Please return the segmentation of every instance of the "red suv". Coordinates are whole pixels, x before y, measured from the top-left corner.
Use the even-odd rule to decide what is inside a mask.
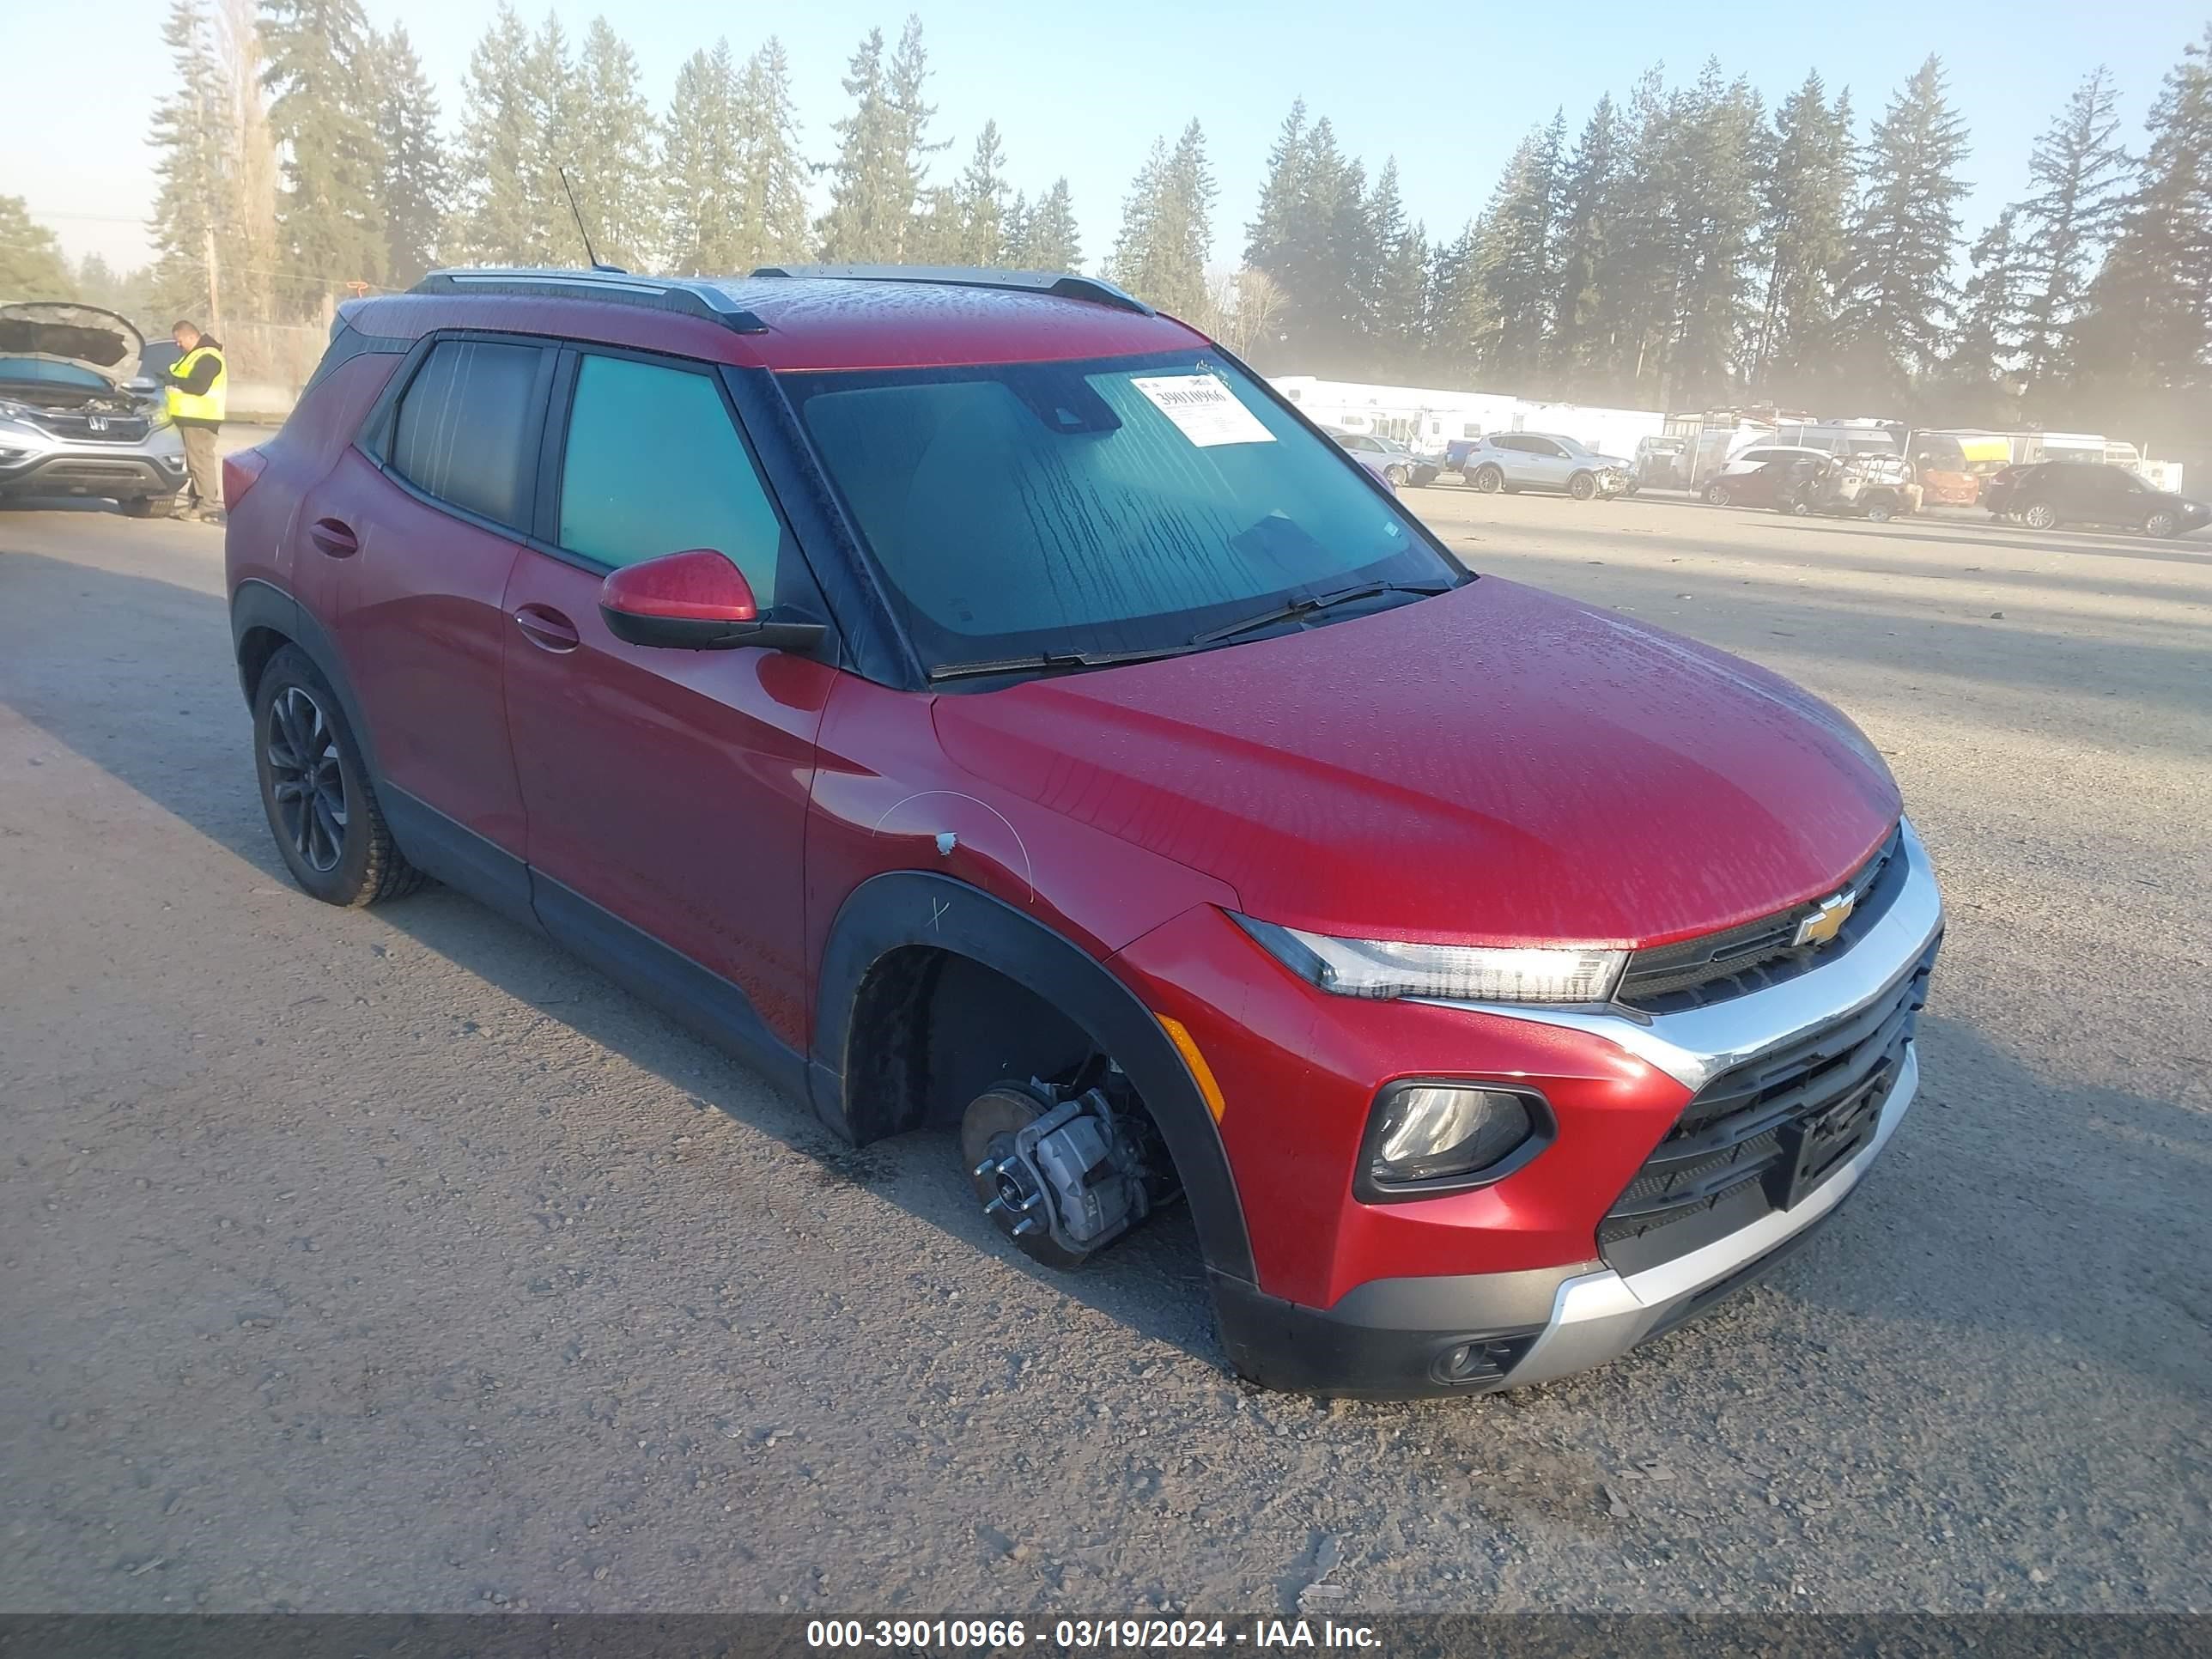
[[[1775,676],[1689,641],[1468,568],[1328,439],[1216,343],[1098,281],[979,272],[769,270],[729,283],[577,272],[455,271],[344,308],[325,359],[281,434],[228,462],[228,573],[236,647],[267,815],[299,884],[337,905],[395,897],[429,874],[549,934],[772,1077],[850,1142],[945,1126],[992,1224],[1035,1258],[1073,1267],[1173,1200],[1189,1204],[1231,1364],[1267,1385],[1379,1396],[1481,1390],[1579,1370],[1687,1317],[1806,1236],[1860,1182],[1915,1093],[1914,1028],[1942,925],[1935,880],[1883,762],[1848,719]]]

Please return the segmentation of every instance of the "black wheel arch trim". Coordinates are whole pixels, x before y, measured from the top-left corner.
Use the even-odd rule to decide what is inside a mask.
[[[833,924],[819,966],[808,1090],[816,1112],[827,1126],[849,1142],[856,1138],[846,1087],[854,1008],[870,970],[890,952],[910,946],[933,947],[969,957],[1008,975],[1044,998],[1082,1028],[1121,1066],[1156,1121],[1176,1164],[1207,1265],[1214,1274],[1251,1284],[1256,1279],[1241,1203],[1217,1125],[1188,1066],[1153,1015],[1128,988],[1092,955],[1036,919],[968,884],[927,872],[891,872],[869,878],[848,894]]]
[[[264,580],[251,578],[240,583],[232,598],[231,611],[234,653],[241,690],[251,709],[257,688],[248,676],[246,646],[248,635],[258,629],[272,631],[307,655],[337,699],[352,737],[373,778],[381,780],[381,769],[377,765],[374,741],[336,643],[322,623],[292,596]]]

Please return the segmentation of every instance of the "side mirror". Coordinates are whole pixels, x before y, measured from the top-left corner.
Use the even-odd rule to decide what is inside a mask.
[[[600,597],[600,612],[611,635],[625,642],[639,646],[696,650],[726,649],[746,646],[800,651],[818,643],[825,630],[818,624],[763,620],[746,576],[728,558],[714,550],[692,550],[665,556],[615,570],[604,580]]]

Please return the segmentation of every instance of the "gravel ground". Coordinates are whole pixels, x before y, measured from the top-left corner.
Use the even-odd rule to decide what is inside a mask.
[[[1597,505],[1437,489],[1407,497],[1485,567],[1628,611],[1771,664],[1848,708],[1890,756],[1944,878],[1954,921],[1923,1031],[1924,1091],[1871,1181],[1816,1244],[1718,1313],[1597,1374],[1511,1396],[1413,1406],[1333,1405],[1248,1391],[1221,1368],[1186,1226],[1163,1221],[1083,1276],[1054,1277],[1000,1248],[968,1198],[948,1140],[920,1137],[842,1152],[794,1106],[540,941],[445,891],[362,914],[325,909],[290,888],[260,817],[222,612],[218,532],[78,510],[0,514],[0,1611],[517,1608],[1277,1613],[1325,1573],[1330,1609],[2210,1609],[2212,1008],[2212,547],[2004,530],[1963,518],[1874,528],[1646,500]]]

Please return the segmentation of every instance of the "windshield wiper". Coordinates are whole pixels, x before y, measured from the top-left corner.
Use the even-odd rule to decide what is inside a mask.
[[[1431,596],[1450,591],[1451,583],[1403,583],[1373,581],[1341,589],[1327,594],[1291,599],[1271,611],[1202,633],[1193,639],[1194,647],[1218,643],[1265,627],[1297,620],[1334,607],[1393,592]]]
[[[1006,659],[935,665],[927,671],[927,678],[933,682],[1007,673],[1047,672],[1106,666],[1183,655],[1198,648],[1195,644],[1175,645],[1110,652],[1055,651]]]

